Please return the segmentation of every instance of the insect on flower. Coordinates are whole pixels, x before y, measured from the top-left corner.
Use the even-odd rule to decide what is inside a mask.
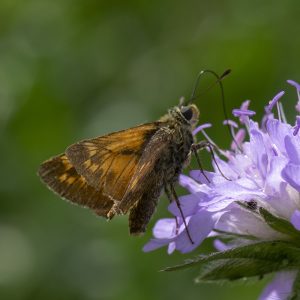
[[[143,124],[139,126],[91,139],[81,141],[68,147],[65,152],[48,160],[41,164],[38,173],[42,180],[49,188],[62,197],[72,202],[91,209],[98,215],[111,219],[116,215],[121,215],[129,213],[129,224],[130,234],[137,235],[144,233],[157,204],[160,195],[163,189],[170,201],[175,200],[180,210],[179,201],[174,186],[183,168],[189,163],[192,151],[197,155],[197,150],[205,144],[196,144],[192,133],[198,121],[199,111],[196,105],[191,102],[195,99],[195,88],[192,97],[186,104],[182,102],[177,106],[169,109],[168,113],[155,122]],[[227,70],[220,78],[216,73],[207,70],[200,73],[197,79],[196,86],[204,73],[213,73],[222,87],[221,80],[231,71]],[[191,244],[193,242],[187,230]],[[182,213],[182,219],[185,219]]]
[[[261,123],[254,120],[255,111],[249,110],[250,100],[245,101],[240,108],[232,111],[234,117],[238,118],[239,123],[232,120],[224,121],[231,126],[233,139],[230,149],[216,148],[216,161],[222,170],[222,174],[215,163],[213,171],[204,171],[209,180],[205,180],[203,170],[191,170],[189,176],[181,175],[178,182],[190,192],[180,198],[181,206],[188,227],[183,226],[183,222],[176,224],[173,218],[158,220],[153,230],[154,237],[144,247],[144,251],[151,251],[166,245],[169,254],[177,250],[183,253],[189,253],[199,247],[206,238],[213,239],[217,252],[199,255],[176,266],[164,269],[168,271],[197,267],[199,272],[195,282],[220,282],[251,278],[261,278],[268,274],[275,274],[274,279],[269,283],[260,296],[260,300],[279,300],[300,299],[300,133],[300,84],[288,79],[289,84],[296,88],[298,97],[295,122],[289,123],[283,109],[284,91],[278,92],[264,108],[265,113]],[[168,208],[174,216],[180,216],[178,209],[172,202]],[[213,142],[204,130],[204,125],[194,132],[200,131],[209,141]],[[190,232],[194,244],[189,243],[186,237],[186,229]],[[176,232],[178,226],[180,231]]]

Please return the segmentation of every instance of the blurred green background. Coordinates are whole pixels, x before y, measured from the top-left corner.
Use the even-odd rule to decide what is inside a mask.
[[[229,67],[234,71],[224,82],[228,110],[239,106],[242,100],[253,99],[252,107],[262,112],[264,104],[277,92],[286,86],[285,79],[300,80],[298,59],[300,46],[299,31],[299,0],[275,1],[170,1],[120,1],[72,0],[59,1],[43,0],[1,0],[0,5],[0,190],[0,298],[16,300],[31,299],[133,299],[256,299],[267,280],[255,281],[251,284],[225,285],[196,285],[192,282],[198,270],[173,273],[158,273],[162,267],[173,265],[190,256],[210,249],[210,243],[206,242],[203,248],[185,256],[178,253],[168,256],[165,248],[151,253],[143,253],[142,248],[151,236],[151,229],[156,219],[169,215],[166,208],[167,200],[163,197],[146,235],[140,238],[129,237],[126,217],[119,217],[108,223],[85,210],[62,201],[41,184],[35,173],[40,162],[56,154],[63,152],[66,146],[80,139],[100,135],[156,119],[171,106],[177,104],[179,97],[190,95],[198,71],[207,67],[220,73]],[[211,122],[216,125],[208,133],[223,147],[228,146],[229,138],[221,123],[223,118],[219,92],[216,86],[200,98],[197,103],[202,111],[201,122]],[[201,82],[200,91],[214,80],[208,76]],[[294,101],[285,104],[287,114],[291,117]],[[295,92],[288,87],[292,101],[296,99]]]

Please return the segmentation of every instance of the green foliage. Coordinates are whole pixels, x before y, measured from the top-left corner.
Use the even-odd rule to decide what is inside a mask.
[[[299,300],[300,298],[300,276],[299,271],[294,282],[293,287],[293,291],[291,295],[290,300]]]
[[[202,282],[233,280],[246,279],[256,276],[260,277],[264,274],[274,272],[281,268],[272,262],[264,261],[258,259],[238,258],[233,258],[231,259],[219,259],[215,261],[212,261],[206,264],[200,269],[200,275],[194,280],[199,283]]]
[[[265,209],[260,207],[259,211],[262,216],[267,224],[273,229],[290,237],[291,241],[292,241],[296,244],[300,245],[300,232],[297,230],[295,228],[291,223],[286,220],[273,215]]]
[[[233,280],[257,276],[261,277],[269,273],[295,269],[299,269],[300,263],[300,248],[294,246],[292,243],[279,241],[271,241],[269,242],[262,242],[234,248],[229,250],[210,254],[205,256],[203,255],[187,261],[183,264],[167,268],[163,271],[172,271],[194,267],[200,267],[200,275],[196,278],[196,282],[228,280]]]

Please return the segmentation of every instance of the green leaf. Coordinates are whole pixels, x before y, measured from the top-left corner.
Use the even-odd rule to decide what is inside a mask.
[[[293,238],[294,240],[295,238],[298,244],[300,241],[300,232],[294,228],[294,226],[288,221],[282,218],[275,216],[265,209],[261,207],[259,211],[261,215],[264,219],[267,224],[273,229],[279,232],[287,235]]]
[[[196,278],[196,282],[206,281],[227,280],[236,280],[249,277],[260,276],[264,274],[273,272],[278,270],[282,267],[280,262],[268,261],[256,259],[242,258],[234,258],[230,259],[218,259],[204,264],[201,270],[200,275]]]
[[[249,245],[233,248],[229,250],[220,252],[213,253],[207,256],[199,256],[184,262],[183,264],[172,267],[167,268],[162,271],[171,271],[188,268],[196,266],[202,266],[207,263],[219,260],[234,259],[240,259],[259,260],[263,264],[267,266],[272,263],[277,270],[281,270],[289,268],[296,268],[300,266],[300,249],[293,244],[289,242],[281,241],[268,241],[266,242],[254,243]]]
[[[299,300],[300,298],[300,276],[299,272],[298,272],[293,285],[292,296],[291,294],[290,300]]]

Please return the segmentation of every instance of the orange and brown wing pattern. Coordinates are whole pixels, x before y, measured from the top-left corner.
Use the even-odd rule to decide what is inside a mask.
[[[86,179],[87,183],[97,190],[103,191],[108,197],[114,201],[121,201],[133,176],[136,172],[139,161],[147,144],[151,138],[159,128],[159,123],[155,122],[141,125],[133,128],[113,133],[93,139],[82,141],[71,146],[66,150],[66,154],[71,163],[75,168],[78,173]]]
[[[141,198],[145,196],[146,193],[152,193],[149,189],[161,188],[160,185],[162,185],[164,173],[169,171],[164,169],[163,161],[168,154],[169,148],[170,143],[173,137],[172,131],[168,131],[162,128],[156,132],[151,139],[144,150],[140,160],[138,164],[134,175],[131,179],[129,183],[122,199],[122,202],[117,205],[117,209],[123,213],[127,213],[129,209],[133,208],[133,205],[137,204],[136,200],[141,200]],[[159,187],[155,186],[159,184]]]
[[[38,173],[42,180],[49,188],[62,197],[74,203],[90,208],[95,211],[96,214],[106,217],[113,204],[113,202],[99,190],[97,190],[88,184],[84,177],[78,174],[76,170],[70,162],[65,154],[62,154],[46,161],[40,166]]]

